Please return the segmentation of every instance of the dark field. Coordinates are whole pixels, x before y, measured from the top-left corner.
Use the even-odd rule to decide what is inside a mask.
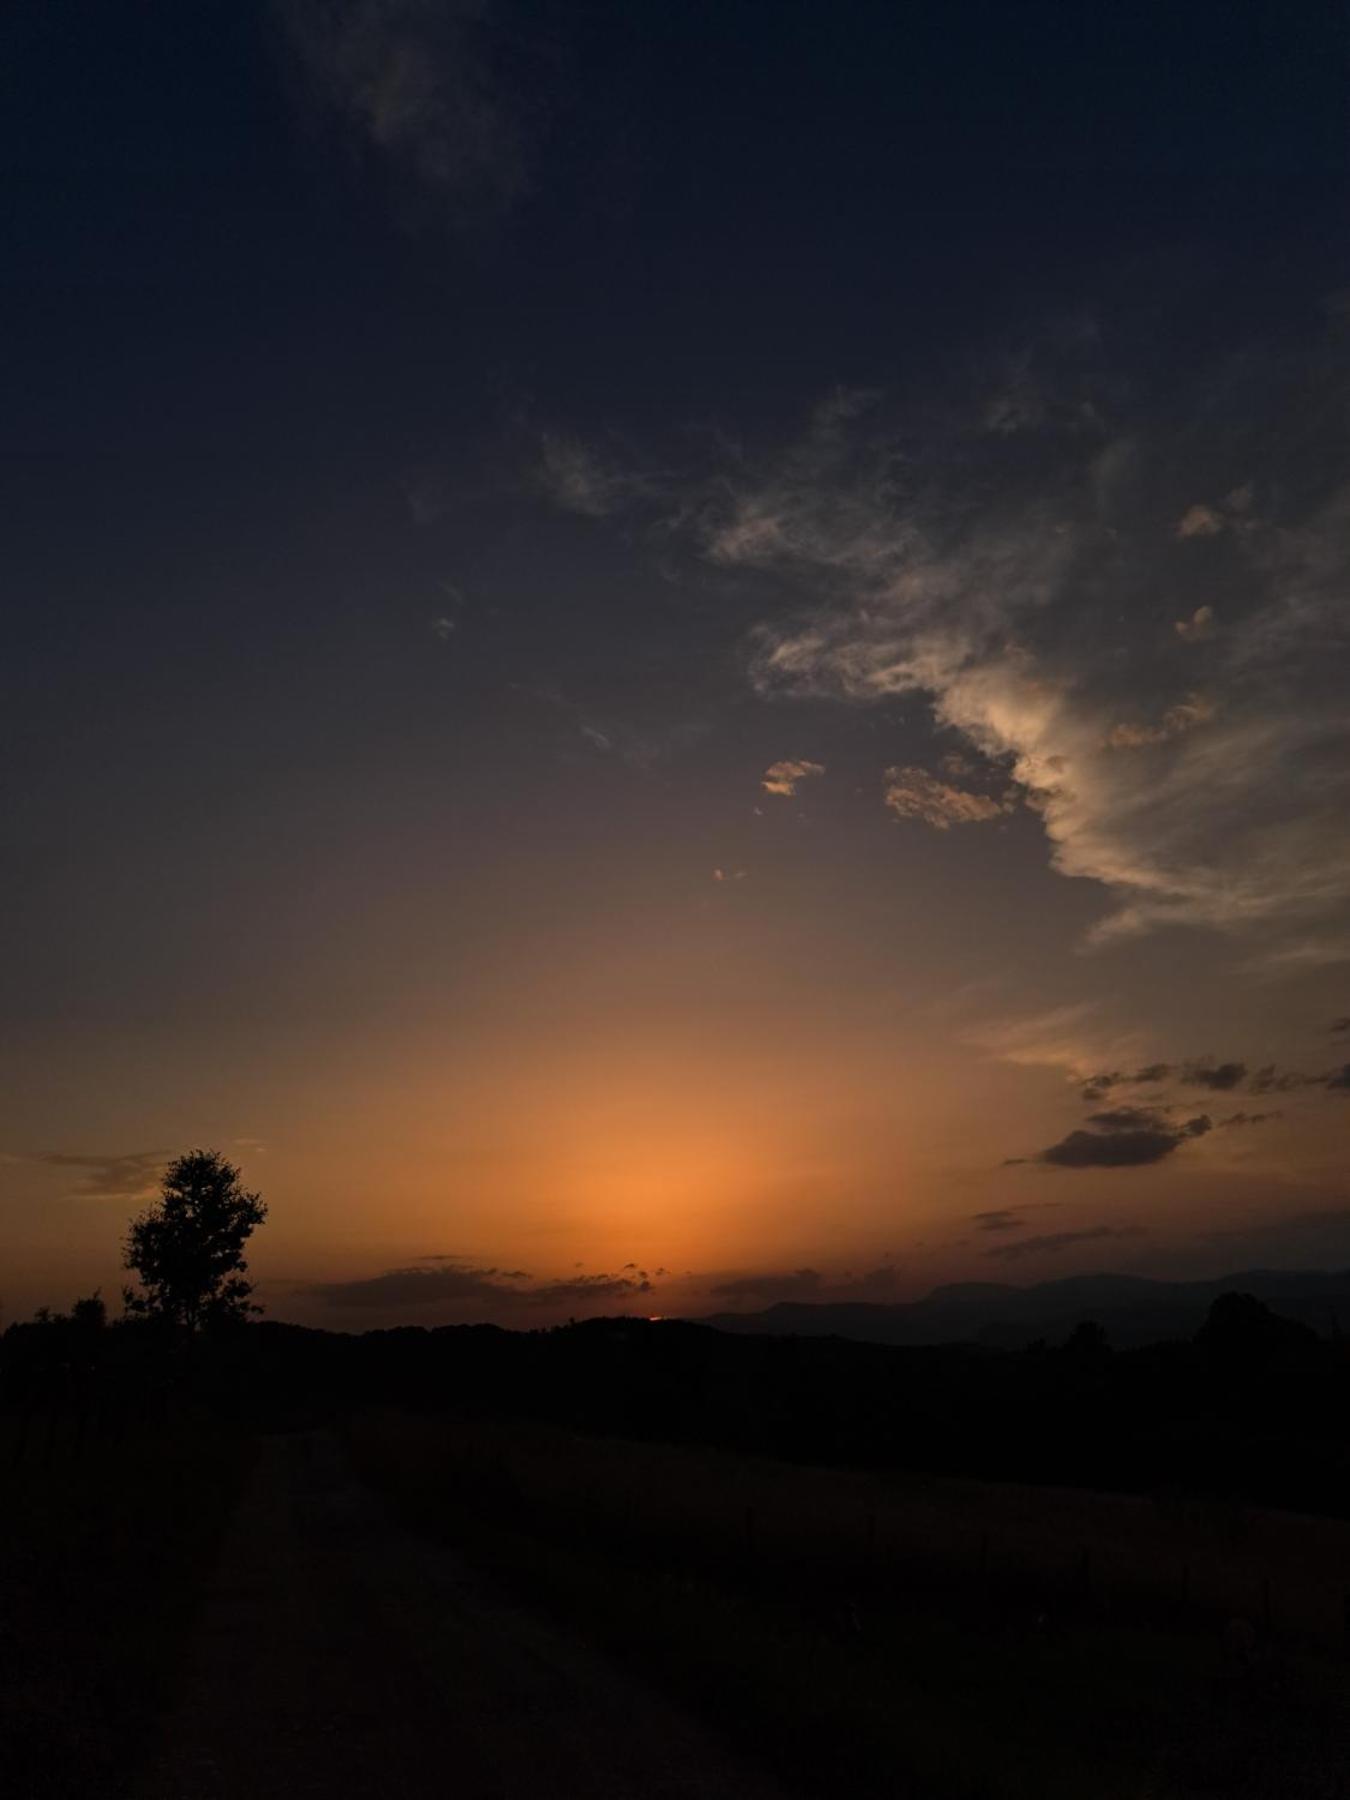
[[[0,1706],[5,1800],[101,1793],[147,1800],[310,1794],[604,1800],[611,1796],[931,1796],[935,1800],[1231,1795],[1247,1800],[1332,1800],[1350,1792],[1350,1537],[1340,1419],[1348,1369],[1342,1344],[1257,1318],[1253,1334],[1113,1354],[1089,1333],[1063,1348],[991,1353],[730,1337],[693,1327],[614,1321],[527,1335],[478,1329],[374,1333],[358,1338],[255,1325],[180,1349],[134,1326],[33,1325],[6,1333],[0,1517]]]
[[[350,1436],[358,1467],[427,1529],[465,1545],[517,1591],[672,1688],[797,1792],[985,1796],[1155,1795],[1332,1796],[1350,1792],[1350,1672],[1340,1656],[1341,1597],[1350,1559],[1350,1527],[1280,1515],[986,1484],[811,1470],[700,1451],[585,1439],[546,1428],[503,1427],[384,1414],[353,1420]]]
[[[0,1744],[4,1748],[0,1792],[16,1800],[46,1796],[129,1793],[170,1694],[180,1656],[193,1631],[205,1578],[254,1451],[250,1437],[209,1416],[156,1417],[47,1410],[0,1416]]]

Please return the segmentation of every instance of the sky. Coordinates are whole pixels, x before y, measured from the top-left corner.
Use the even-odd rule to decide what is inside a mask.
[[[340,1329],[484,1319],[528,1327],[599,1312],[700,1313],[790,1298],[908,1300],[945,1281],[1039,1281],[1101,1268],[1177,1278],[1251,1267],[1350,1266],[1350,655],[1350,273],[1346,18],[1340,6],[1100,4],[507,4],[492,0],[286,0],[124,8],[57,0],[11,20],[1,85],[3,380],[3,1037],[0,1041],[0,1304],[5,1320],[121,1283],[119,1242],[175,1153],[221,1149],[271,1207],[250,1261],[269,1315]]]

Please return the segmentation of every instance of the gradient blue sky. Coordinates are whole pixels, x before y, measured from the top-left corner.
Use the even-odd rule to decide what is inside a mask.
[[[274,1209],[254,1262],[272,1313],[345,1327],[400,1319],[542,1321],[584,1310],[694,1311],[805,1292],[905,1297],[945,1278],[1036,1279],[1096,1266],[1204,1274],[1249,1263],[1350,1263],[1346,581],[1350,518],[1345,15],[1338,6],[640,6],[294,0],[294,4],[28,8],[12,27],[0,121],[7,211],[3,258],[5,1031],[0,1109],[0,1291],[7,1317],[117,1279],[117,1239],[170,1153],[201,1143],[231,1152]]]

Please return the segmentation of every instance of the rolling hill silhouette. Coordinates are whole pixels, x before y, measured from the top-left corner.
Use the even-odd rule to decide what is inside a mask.
[[[1350,1271],[1321,1272],[1256,1269],[1195,1281],[1173,1281],[1105,1273],[1064,1278],[1026,1286],[978,1282],[943,1285],[916,1302],[900,1303],[782,1301],[756,1312],[704,1314],[700,1322],[726,1332],[807,1336],[838,1336],[891,1346],[973,1342],[995,1347],[1018,1347],[1036,1338],[1061,1338],[1087,1317],[1102,1324],[1114,1344],[1123,1347],[1194,1336],[1218,1295],[1233,1291],[1253,1294],[1281,1316],[1303,1322],[1324,1335],[1337,1333],[1343,1320],[1350,1326]]]

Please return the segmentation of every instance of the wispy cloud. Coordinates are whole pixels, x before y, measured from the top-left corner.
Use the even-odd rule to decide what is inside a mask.
[[[505,211],[530,190],[541,97],[522,88],[524,67],[538,60],[533,46],[513,30],[508,12],[490,0],[345,0],[336,6],[324,0],[280,0],[281,13],[315,99],[341,121],[354,144],[424,195],[461,216]]]
[[[69,1194],[72,1198],[127,1201],[148,1198],[157,1190],[165,1161],[163,1151],[128,1153],[73,1153],[47,1152],[25,1159],[41,1165],[81,1172]]]
[[[545,433],[541,441],[536,473],[538,483],[551,502],[563,510],[597,519],[612,515],[655,490],[651,477],[619,467],[603,459],[595,450],[574,438]]]
[[[989,1209],[971,1215],[971,1220],[979,1232],[998,1234],[1008,1233],[1027,1229],[1030,1213],[1056,1207],[1057,1202],[1036,1202],[1033,1206]]]
[[[962,1035],[968,1044],[1014,1066],[1051,1068],[1068,1072],[1078,1079],[1090,1079],[1087,1072],[1107,1058],[1103,1054],[1103,1037],[1096,1023],[1097,1008],[1090,1001],[1065,1005],[1030,1014],[989,1019],[966,1026]]]
[[[885,770],[883,803],[900,818],[919,820],[944,832],[955,825],[990,821],[1014,810],[1018,800],[1015,794],[996,797],[944,782],[922,768],[893,766]]]
[[[1138,1238],[1145,1235],[1145,1228],[1138,1226],[1113,1227],[1104,1224],[1096,1226],[1025,1238],[995,1245],[984,1252],[987,1256],[1004,1260],[1022,1259],[1062,1251],[1084,1243]]]
[[[1350,952],[1344,937],[1324,929],[1350,902],[1350,759],[1338,661],[1348,648],[1342,596],[1350,549],[1350,486],[1283,493],[1284,517],[1257,515],[1248,483],[1210,504],[1178,490],[1177,462],[1144,410],[1081,433],[1037,423],[1038,406],[1015,407],[1005,422],[1037,435],[1038,455],[1015,454],[1005,425],[939,422],[924,435],[891,427],[874,396],[865,409],[819,409],[797,442],[758,456],[744,449],[673,484],[653,506],[652,526],[719,567],[755,571],[780,583],[781,605],[751,636],[748,676],[763,697],[831,698],[858,707],[908,696],[927,705],[934,725],[998,766],[1039,816],[1055,870],[1100,885],[1111,904],[1085,940],[1095,946],[1171,924],[1246,935],[1260,958],[1310,962]],[[992,816],[993,795],[955,803],[904,776],[896,798],[905,815],[952,822]],[[1251,380],[1251,419],[1278,440],[1284,415],[1300,405],[1300,379]],[[1137,594],[1150,589],[1174,594],[1180,628],[1160,634],[1140,616]],[[1227,454],[1194,423],[1187,438],[1192,461]],[[1223,529],[1222,555],[1196,548],[1214,518]],[[1204,644],[1205,691],[1181,652]],[[1205,388],[1196,376],[1195,421],[1205,415]],[[1226,628],[1212,630],[1221,603]]]
[[[1212,701],[1199,694],[1191,694],[1168,709],[1157,723],[1123,723],[1115,725],[1107,736],[1107,744],[1113,749],[1131,749],[1164,744],[1211,721],[1217,709]]]

